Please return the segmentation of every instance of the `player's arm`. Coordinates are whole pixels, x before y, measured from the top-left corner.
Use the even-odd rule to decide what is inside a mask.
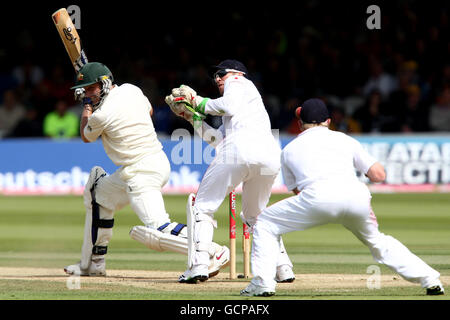
[[[92,105],[88,104],[84,104],[84,108],[82,114],[80,124],[80,135],[83,141],[87,143],[96,141],[96,140],[103,132],[105,125],[107,116],[98,109],[93,113]]]
[[[218,129],[216,129],[212,127],[205,122],[203,120],[201,128],[196,128],[194,125],[194,129],[201,138],[210,145],[214,147],[215,147],[222,141],[224,136],[222,131],[221,129],[222,127]]]
[[[384,167],[373,157],[368,153],[356,139],[352,138],[355,147],[354,156],[354,165],[356,169],[363,173],[368,177],[370,181],[374,183],[378,183],[382,182],[386,179],[386,175]]]
[[[296,184],[296,179],[294,174],[290,168],[288,151],[287,153],[284,149],[281,154],[281,170],[284,182],[288,189],[289,190],[291,191],[296,195],[300,193]]]
[[[89,116],[90,118],[93,112],[93,108],[92,105],[88,104],[85,104],[83,110],[81,117],[80,126],[80,135],[83,141],[83,142],[88,143],[92,141],[88,140],[84,132],[88,122]]]
[[[245,88],[238,78],[232,79],[228,78],[225,83],[224,95],[220,98],[214,99],[207,98],[197,95],[196,91],[189,87],[190,86],[183,85],[178,88],[172,89],[172,95],[177,102],[182,102],[192,109],[192,111],[204,115],[208,114],[216,116],[233,116],[239,109],[242,103],[243,97],[245,93]]]
[[[141,95],[142,99],[143,99],[144,103],[147,107],[148,108],[150,117],[152,117],[154,112],[153,109],[153,107],[148,98],[148,97],[143,94],[142,90],[136,87]]]
[[[204,113],[219,116],[233,116],[239,109],[242,105],[242,101],[244,100],[245,88],[242,82],[238,79],[234,79],[230,77],[231,78],[226,79],[224,92],[223,96],[216,99],[210,99],[206,102],[205,106]]]
[[[379,162],[375,162],[369,169],[366,175],[369,178],[371,182],[378,183],[383,182],[386,178],[386,173],[384,167]]]
[[[166,96],[165,101],[168,105],[173,113],[178,116],[183,118],[189,122],[190,122],[194,129],[194,130],[204,141],[213,146],[216,147],[219,142],[223,139],[223,133],[221,130],[217,130],[213,128],[203,121],[205,115],[195,111],[191,108],[187,107],[185,101],[179,102],[178,98],[171,94],[172,95]]]

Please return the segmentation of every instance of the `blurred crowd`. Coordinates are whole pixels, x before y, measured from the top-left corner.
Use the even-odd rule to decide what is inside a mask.
[[[369,30],[365,24],[366,14],[362,7],[344,8],[327,3],[323,5],[316,1],[306,1],[288,14],[265,11],[255,16],[250,12],[230,12],[218,18],[223,23],[205,29],[205,25],[185,24],[160,29],[158,34],[152,35],[152,41],[119,43],[102,61],[111,69],[118,84],[129,82],[139,86],[148,97],[154,108],[153,118],[156,130],[160,133],[169,135],[177,128],[191,129],[188,123],[174,116],[164,102],[164,98],[173,88],[186,83],[203,96],[219,97],[209,67],[228,57],[242,61],[249,70],[249,77],[261,92],[274,129],[280,129],[281,133],[298,134],[298,125],[293,117],[295,108],[310,97],[321,97],[330,109],[333,129],[349,133],[383,133],[450,132],[450,63],[449,10],[445,4],[434,8],[424,1],[401,1],[381,8],[381,30]],[[59,58],[33,59],[33,52],[39,49],[32,30],[24,28],[6,54],[0,55],[0,137],[43,137],[68,138],[78,136],[79,118],[82,110],[70,89],[74,81],[74,75],[61,45],[53,50],[60,50]],[[26,52],[11,60],[14,64],[4,63],[11,51]],[[220,123],[219,118],[209,117],[211,124],[217,127]],[[91,41],[88,53],[97,51]],[[360,16],[352,19],[348,18],[344,14]]]

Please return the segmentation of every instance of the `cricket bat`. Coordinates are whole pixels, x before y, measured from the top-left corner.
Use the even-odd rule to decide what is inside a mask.
[[[52,18],[55,25],[62,40],[66,50],[70,58],[72,65],[77,73],[88,61],[86,56],[81,46],[80,38],[76,29],[68,13],[66,8],[61,8],[52,14]]]

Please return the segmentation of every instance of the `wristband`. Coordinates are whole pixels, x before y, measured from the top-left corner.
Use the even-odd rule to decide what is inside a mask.
[[[205,114],[205,108],[207,101],[208,103],[209,98],[203,98],[203,99],[197,106],[195,109],[197,111],[203,114]]]
[[[88,97],[84,97],[82,101],[82,103],[85,104],[83,105],[88,104],[92,105],[92,99]]]

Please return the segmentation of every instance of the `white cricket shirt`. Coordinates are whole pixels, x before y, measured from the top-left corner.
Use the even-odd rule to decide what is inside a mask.
[[[114,164],[119,166],[128,165],[135,163],[147,155],[154,154],[162,150],[162,146],[157,137],[150,114],[152,106],[147,98],[139,88],[131,84],[123,84],[119,86],[117,84],[109,93],[100,107],[89,117],[88,122],[84,130],[84,135],[89,141],[93,142],[101,135],[103,144],[105,151]]]
[[[222,97],[208,100],[205,107],[205,113],[218,116],[222,116],[222,124],[219,129],[225,138],[226,144],[231,143],[236,146],[242,156],[249,161],[263,157],[276,157],[278,162],[281,151],[277,142],[272,134],[270,119],[263,103],[261,96],[253,83],[249,80],[242,76],[233,76],[226,78],[224,85],[224,93]]]
[[[355,170],[355,168],[365,174],[376,161],[362,146],[357,140],[341,132],[333,131],[325,127],[314,127],[304,131],[300,134],[283,149],[281,157],[282,172],[285,184],[290,191],[297,187],[299,191],[319,180],[327,180],[340,181],[342,185],[347,181],[351,181],[358,180]]]

